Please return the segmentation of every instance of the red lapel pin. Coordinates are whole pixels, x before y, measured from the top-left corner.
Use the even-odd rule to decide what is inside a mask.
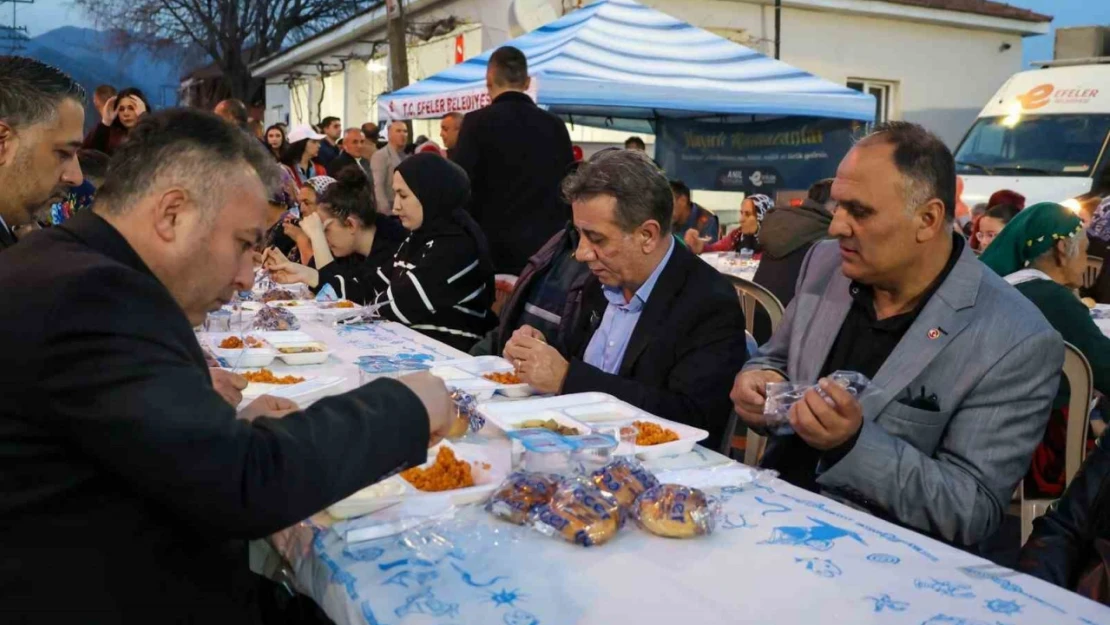
[[[927,335],[930,340],[938,339],[941,335],[941,330],[938,328],[933,328],[928,331]]]

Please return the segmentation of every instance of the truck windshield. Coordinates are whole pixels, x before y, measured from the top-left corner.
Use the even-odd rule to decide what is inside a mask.
[[[979,118],[956,151],[957,173],[971,175],[1008,175],[1091,177],[1110,131],[1110,115],[1075,114],[1071,115],[1052,115]]]

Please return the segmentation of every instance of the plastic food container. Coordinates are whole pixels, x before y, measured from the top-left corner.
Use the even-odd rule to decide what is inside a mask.
[[[318,341],[310,341],[312,342],[281,344],[275,347],[279,358],[289,365],[308,365],[321,364],[327,361],[331,353],[326,344]]]
[[[264,341],[260,347],[228,348],[219,348],[220,343],[226,339],[233,336],[244,339],[259,338],[256,334],[244,333],[241,337],[237,334],[214,334],[209,336],[212,353],[225,362],[227,367],[236,369],[265,367],[271,364],[277,356],[277,351]]]
[[[613,458],[618,446],[618,441],[609,435],[592,433],[581,436],[571,436],[566,438],[574,447],[571,457],[571,462],[579,473],[590,473],[607,465]]]
[[[520,441],[522,449],[520,460],[520,466],[526,471],[566,476],[575,473],[571,460],[571,455],[574,449],[572,445],[562,437],[546,430],[521,430],[513,434],[528,433],[516,439]]]

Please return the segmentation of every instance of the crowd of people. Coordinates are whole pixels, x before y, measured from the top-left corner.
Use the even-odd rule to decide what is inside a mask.
[[[658,416],[706,429],[712,448],[725,443],[730,413],[769,440],[761,464],[788,481],[954,545],[974,549],[997,533],[1017,484],[1062,502],[1040,520],[1020,559],[1022,569],[1072,589],[1100,562],[1092,545],[1107,533],[1107,456],[1099,442],[1073,486],[1065,491],[1064,446],[1069,388],[1060,382],[1065,340],[1087,355],[1098,391],[1110,393],[1110,345],[1077,295],[1093,241],[1110,239],[1110,199],[1087,221],[1057,203],[1026,206],[1019,195],[1005,191],[961,222],[954,160],[948,148],[925,128],[900,121],[877,126],[847,153],[833,178],[816,182],[799,205],[780,205],[764,194],[744,198],[739,226],[726,234],[683,182],[668,179],[637,138],[584,160],[575,154],[565,123],[530,100],[527,61],[519,49],[496,50],[487,64],[488,108],[441,120],[442,148],[429,140],[411,144],[405,122],[361,128],[327,117],[316,127],[255,124],[241,102],[226,99],[209,112],[181,109],[154,111],[139,90],[95,89],[98,124],[83,138],[85,90],[62,72],[29,58],[0,56],[0,323],[4,377],[0,423],[5,565],[0,567],[3,609],[30,615],[50,614],[59,584],[84,611],[135,617],[156,606],[200,620],[256,622],[272,586],[248,571],[244,539],[263,537],[403,468],[424,462],[427,446],[447,433],[451,403],[443,382],[427,374],[380,380],[305,408],[266,395],[239,409],[243,379],[208,365],[191,329],[252,284],[259,266],[275,280],[333,292],[464,352],[504,355],[522,380],[543,393],[605,392]],[[748,249],[760,262],[755,278],[787,306],[780,328],[756,318],[757,351],[749,353],[744,315],[732,283],[697,254]],[[790,434],[765,428],[766,385],[786,380],[817,385],[789,413]],[[868,376],[875,390],[858,399],[827,379],[839,370]],[[507,302],[494,312],[496,274],[518,276]],[[78,553],[82,567],[57,566]]]

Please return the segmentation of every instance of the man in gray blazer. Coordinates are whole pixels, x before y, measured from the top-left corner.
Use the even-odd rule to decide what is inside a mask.
[[[408,138],[408,129],[405,122],[397,120],[388,124],[388,142],[386,146],[375,153],[370,160],[370,166],[378,212],[389,216],[392,212],[394,199],[393,176],[396,169],[406,157],[404,151]]]
[[[811,390],[789,410],[792,433],[771,436],[762,463],[792,483],[821,492],[882,517],[957,544],[974,545],[991,535],[999,526],[1016,484],[1027,472],[1034,449],[1041,439],[1057,389],[1063,358],[1063,341],[1031,303],[980,263],[953,229],[955,190],[954,158],[941,141],[920,126],[898,122],[881,126],[855,146],[840,164],[831,192],[836,208],[829,234],[838,240],[816,244],[802,267],[795,296],[778,331],[738,375],[731,395],[737,412],[748,425],[765,434],[763,408],[767,383],[784,381],[811,384],[819,381],[828,399]],[[854,370],[870,377],[872,386],[859,400],[825,377],[837,370]]]

